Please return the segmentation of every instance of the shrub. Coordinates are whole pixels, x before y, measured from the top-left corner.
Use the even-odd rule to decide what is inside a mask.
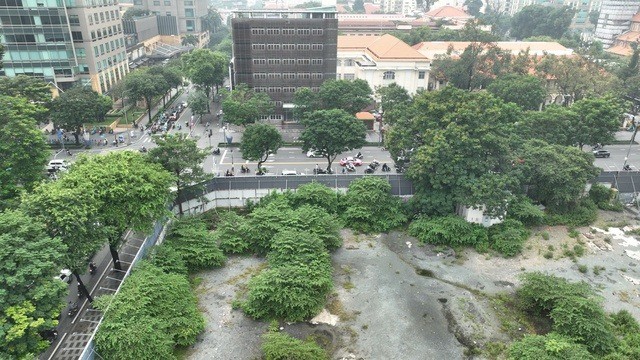
[[[117,295],[101,296],[94,301],[94,306],[104,312],[104,319],[95,337],[97,350],[102,354],[109,354],[111,358],[128,360],[141,359],[175,359],[173,349],[177,346],[188,346],[195,343],[197,335],[204,330],[205,324],[202,314],[198,311],[196,298],[191,291],[190,285],[186,276],[166,273],[161,269],[147,262],[142,262],[133,271]]]
[[[214,232],[214,234],[222,251],[227,254],[232,253],[238,254],[245,253],[250,249],[250,243],[248,237],[249,232],[248,227],[247,220],[243,217],[231,211],[220,212],[217,228]]]
[[[422,217],[417,219],[412,222],[409,227],[409,233],[424,243],[439,244],[453,246],[473,246],[479,243],[486,242],[488,238],[486,229],[480,225],[469,223],[460,217],[453,215],[448,216],[430,218]]]
[[[581,245],[577,244],[573,246],[573,252],[575,255],[575,256],[579,257],[583,256],[585,252],[585,248]]]
[[[595,204],[598,208],[603,210],[618,211],[622,211],[623,207],[621,203],[616,199],[614,197],[614,190],[603,185],[598,183],[593,183],[589,192],[589,197]]]
[[[320,238],[327,250],[333,250],[339,248],[342,244],[342,238],[340,234],[340,223],[336,220],[335,216],[330,215],[325,209],[319,207],[308,205],[303,205],[294,211],[292,221],[293,227],[300,230],[309,232]]]
[[[280,231],[286,228],[293,228],[295,223],[293,211],[288,202],[282,201],[274,201],[269,203],[265,206],[261,206],[254,209],[249,216],[248,227],[247,233],[251,248],[256,253],[262,255],[266,255],[271,248],[271,242],[274,236]]]
[[[355,230],[366,233],[375,232],[385,232],[400,226],[406,222],[407,218],[403,211],[403,208],[399,199],[394,197],[390,194],[391,186],[387,181],[381,178],[373,177],[363,177],[350,183],[349,188],[345,197],[346,210],[343,214],[346,226]]]
[[[579,265],[578,268],[579,272],[583,273],[587,273],[588,271],[588,266],[583,264]]]
[[[550,238],[550,236],[548,232],[546,231],[544,231],[541,233],[541,237],[545,240],[549,240]]]
[[[515,360],[587,360],[594,359],[584,346],[573,341],[571,338],[553,332],[542,336],[538,335],[527,335],[522,339],[511,344],[508,350],[508,359]]]
[[[294,266],[290,265],[267,269],[255,276],[249,281],[247,299],[239,305],[248,315],[257,319],[280,319],[293,322],[304,320],[316,315],[323,307],[327,295],[333,287],[331,276],[326,276],[324,266],[314,266],[314,264]]]
[[[511,219],[507,219],[502,223],[491,226],[488,230],[488,237],[491,248],[498,252],[504,256],[509,257],[519,254],[522,250],[522,246],[531,233],[525,228],[523,224],[519,221]]]
[[[272,250],[268,253],[267,258],[270,267],[275,268],[290,265],[308,265],[312,264],[322,271],[320,275],[324,277],[331,276],[332,269],[330,256],[326,251],[323,242],[314,234],[307,232],[301,232],[289,230],[284,230],[276,235],[272,242]]]
[[[587,198],[581,200],[579,204],[566,212],[559,213],[549,212],[545,218],[545,224],[552,226],[558,225],[577,226],[587,226],[594,222],[597,218],[597,207],[591,199]]]
[[[559,299],[571,296],[584,297],[586,298],[594,295],[593,290],[585,282],[572,283],[563,278],[536,272],[521,274],[522,285],[516,291],[517,296],[520,308],[525,311],[537,315],[547,316],[556,305]]]
[[[206,224],[202,219],[195,217],[185,217],[175,222],[169,230],[165,241],[166,245],[170,246],[178,252],[184,261],[188,269],[192,272],[215,267],[222,266],[226,259],[222,251],[218,248],[216,238],[213,233],[208,230]]]
[[[280,332],[276,330],[271,330],[263,335],[262,351],[263,351],[265,360],[296,360],[300,359],[311,360],[325,360],[329,358],[326,351],[312,340],[302,341],[291,336],[286,333]]]
[[[610,314],[611,323],[616,334],[622,336],[626,334],[635,333],[640,333],[640,325],[636,319],[626,310],[622,310],[617,313]]]
[[[329,213],[335,214],[338,210],[338,197],[337,192],[322,184],[315,182],[304,184],[298,187],[294,196],[294,202],[295,206],[310,205],[322,208]]]
[[[263,196],[257,203],[251,202],[247,202],[246,209],[249,213],[253,211],[258,208],[265,207],[274,202],[282,204],[288,207],[292,207],[294,203],[295,199],[295,195],[292,191],[288,190],[283,192],[274,191],[269,192],[266,196]]]
[[[541,224],[544,222],[545,216],[544,212],[537,206],[533,204],[529,198],[525,196],[520,196],[515,198],[515,200],[509,204],[507,212],[507,219],[515,219],[528,226],[532,226]]]
[[[187,275],[188,271],[187,267],[180,253],[170,246],[164,244],[159,246],[155,246],[150,256],[150,262],[161,269],[166,273],[171,274],[176,274]]]

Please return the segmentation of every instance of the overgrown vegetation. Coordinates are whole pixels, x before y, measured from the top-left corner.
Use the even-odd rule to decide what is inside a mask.
[[[407,218],[403,210],[402,204],[398,198],[392,196],[390,192],[392,186],[385,179],[374,177],[364,177],[350,183],[349,187],[344,200],[346,209],[343,215],[346,226],[354,230],[366,233],[377,232],[385,232],[398,227],[406,223]]]
[[[268,332],[263,335],[263,339],[262,348],[265,360],[295,360],[299,359],[312,360],[325,360],[329,358],[325,350],[319,346],[316,342],[311,339],[303,341],[295,338],[284,332],[279,331],[277,323],[275,322],[271,324]]]
[[[598,208],[603,210],[618,211],[622,211],[623,207],[622,203],[615,198],[614,190],[603,185],[598,183],[593,183],[589,192],[589,197],[595,204]]]
[[[173,223],[167,234],[164,246],[171,247],[177,251],[190,272],[221,266],[225,263],[226,258],[216,243],[216,237],[208,230],[205,222],[200,217],[183,217]]]

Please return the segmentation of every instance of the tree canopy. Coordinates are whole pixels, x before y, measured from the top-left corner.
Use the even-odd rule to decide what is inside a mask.
[[[137,101],[140,100],[144,100],[147,108],[149,119],[151,119],[151,111],[154,97],[164,94],[167,88],[169,87],[163,75],[156,73],[149,72],[147,69],[140,69],[128,74],[124,79],[127,96]]]
[[[83,126],[88,123],[92,123],[103,120],[108,111],[112,109],[112,100],[107,96],[102,95],[96,92],[87,86],[77,86],[67,90],[51,102],[51,119],[56,127],[68,130],[73,132],[77,143],[79,143],[79,135]]]
[[[265,124],[252,124],[247,127],[243,133],[240,149],[244,160],[257,161],[257,173],[262,173],[261,164],[267,160],[270,154],[275,154],[282,145],[283,144],[282,137],[276,128],[271,125]]]
[[[305,152],[314,149],[322,153],[328,162],[327,169],[330,170],[332,163],[338,155],[346,151],[360,148],[365,145],[366,131],[364,124],[352,115],[340,109],[335,109],[331,110],[320,110],[312,112],[304,118],[303,122],[305,128],[299,138],[303,143],[302,147]]]
[[[296,107],[296,116],[302,118],[311,112],[318,110],[340,109],[350,114],[354,115],[372,103],[372,90],[366,81],[361,79],[354,80],[329,80],[324,82],[317,93],[307,88],[300,89],[295,95],[294,100]]]
[[[560,39],[567,31],[574,15],[576,11],[567,6],[561,7],[537,5],[530,5],[525,7],[513,16],[511,20],[511,30],[510,35],[520,40],[534,36],[549,36],[556,39]]]
[[[227,122],[237,125],[245,126],[253,123],[259,120],[260,116],[270,114],[273,110],[271,99],[267,93],[261,92],[255,92],[245,84],[238,84],[224,99],[222,103],[222,109],[224,113],[224,117]]]
[[[530,75],[507,74],[493,81],[487,88],[489,92],[506,102],[511,102],[516,104],[525,110],[538,110],[542,104],[546,96],[546,90],[543,85],[542,81],[535,77]]]
[[[207,97],[207,99],[211,99],[211,92],[213,88],[220,86],[224,83],[224,79],[227,74],[228,59],[224,54],[206,49],[197,49],[182,56],[182,59],[187,77],[198,87],[203,90]]]

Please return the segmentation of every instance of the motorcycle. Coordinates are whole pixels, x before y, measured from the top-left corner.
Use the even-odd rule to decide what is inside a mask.
[[[598,150],[603,148],[603,146],[599,143],[596,144],[596,145],[592,147],[592,150]]]
[[[631,169],[630,165],[627,164],[623,166],[623,170],[626,171],[631,171]]]
[[[138,150],[142,153],[147,153],[148,151],[148,149],[147,148],[143,146],[143,147]]]
[[[221,154],[221,150],[218,148],[217,148],[213,150],[213,155],[219,155]]]
[[[375,170],[379,165],[380,163],[376,160],[375,159],[368,165],[371,167]]]
[[[77,285],[77,294],[78,298],[82,298],[84,295],[83,291],[82,293],[82,288],[79,282]]]
[[[241,173],[250,173],[250,171],[249,167],[242,165],[241,168]]]
[[[373,164],[369,164],[369,165],[365,170],[365,174],[371,174],[375,172],[376,168],[371,165]]]
[[[313,172],[315,175],[322,174],[330,174],[330,172],[325,169],[321,168],[315,168],[313,171]]]
[[[390,172],[391,170],[391,169],[385,162],[382,166],[381,170],[384,172]]]
[[[75,316],[78,312],[79,310],[79,306],[77,301],[70,305],[68,312],[68,316],[71,317]]]
[[[355,172],[356,170],[355,166],[352,164],[350,163],[345,166],[347,167],[345,167],[348,172]]]
[[[361,160],[363,159],[363,156],[361,152],[358,152],[354,157]]]
[[[94,275],[97,269],[97,267],[95,263],[94,262],[90,262],[89,265],[89,273],[92,275]]]

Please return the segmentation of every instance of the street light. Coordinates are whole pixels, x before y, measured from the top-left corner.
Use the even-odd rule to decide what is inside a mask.
[[[125,90],[122,93],[122,100],[125,117],[125,123],[128,124],[128,119],[126,103],[126,98],[125,94],[129,91]],[[129,131],[127,131],[128,145],[132,144],[131,143],[131,139]]]

